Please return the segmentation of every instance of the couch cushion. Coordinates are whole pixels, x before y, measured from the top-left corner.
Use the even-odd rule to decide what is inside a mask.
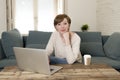
[[[103,49],[101,46],[102,46],[102,44],[97,42],[83,42],[85,43],[81,43],[81,52],[87,54],[91,54],[93,56],[104,56]]]
[[[23,47],[23,42],[22,37],[20,33],[17,29],[12,30],[7,32],[6,31],[2,33],[2,37],[1,42],[2,40],[3,49],[7,58],[15,58],[14,51],[13,52],[13,47]]]
[[[75,32],[80,36],[81,40],[81,44],[80,48],[82,55],[87,54],[91,54],[91,56],[105,56],[103,49],[102,43],[101,32]]]
[[[51,35],[51,32],[47,32],[37,31],[29,31],[29,33],[26,44],[26,47],[33,48],[39,48],[44,49],[46,46],[48,42]]]
[[[91,60],[92,64],[106,64],[116,69],[120,69],[120,61],[119,60],[115,60],[108,57],[92,57]]]
[[[107,41],[104,45],[104,49],[105,53],[109,58],[116,59],[120,60],[120,33],[116,32],[114,33],[109,37]]]
[[[32,48],[41,49],[45,49],[46,48],[46,44],[27,44],[26,48],[27,47],[28,48]]]
[[[13,66],[17,65],[16,59],[6,59],[8,58],[0,60],[0,68],[3,68],[7,66]]]

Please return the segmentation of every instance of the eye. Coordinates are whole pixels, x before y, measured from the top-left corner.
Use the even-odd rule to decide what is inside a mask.
[[[56,24],[59,26],[60,24],[61,23]]]
[[[67,25],[67,23],[64,23],[64,25]]]

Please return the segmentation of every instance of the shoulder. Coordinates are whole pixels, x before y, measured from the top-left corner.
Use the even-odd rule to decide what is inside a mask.
[[[79,35],[78,34],[74,32],[70,32],[72,38],[76,39],[80,39]]]
[[[54,37],[59,34],[58,33],[56,30],[54,33],[53,31],[51,36],[55,36]]]
[[[59,34],[56,30],[54,33],[53,31],[50,38],[54,40],[57,40],[55,39],[59,37]]]

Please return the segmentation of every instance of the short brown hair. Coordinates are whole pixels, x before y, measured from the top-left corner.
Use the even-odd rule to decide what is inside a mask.
[[[66,18],[68,23],[69,23],[69,26],[71,24],[71,20],[69,16],[65,14],[60,14],[56,16],[54,20],[54,26],[56,26],[56,25],[64,20],[64,18]]]

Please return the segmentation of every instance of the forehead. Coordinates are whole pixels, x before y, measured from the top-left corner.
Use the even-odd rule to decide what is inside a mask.
[[[64,18],[62,22],[68,22],[66,18]]]

